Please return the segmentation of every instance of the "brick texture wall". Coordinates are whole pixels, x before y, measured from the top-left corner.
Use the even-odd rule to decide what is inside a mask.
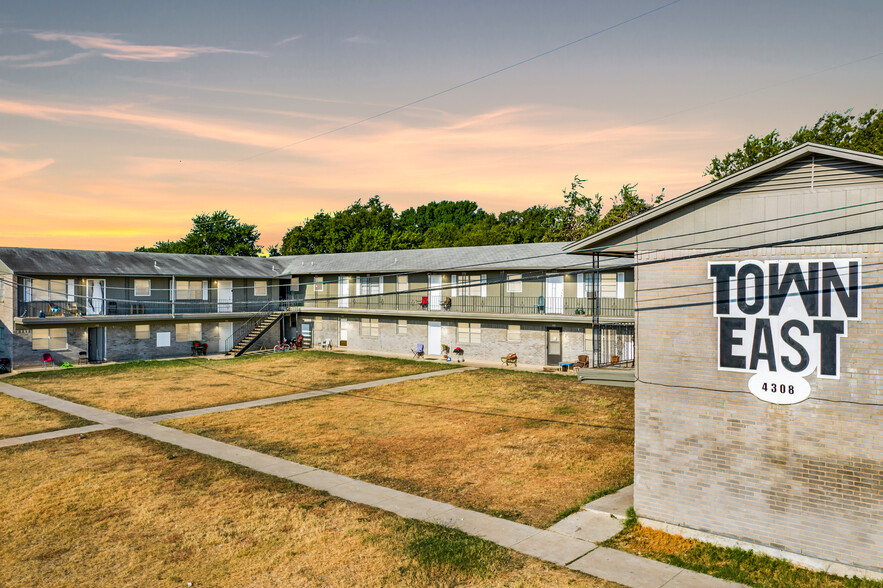
[[[747,390],[750,375],[717,370],[717,322],[712,309],[712,281],[707,278],[709,260],[777,260],[861,257],[863,286],[882,283],[883,246],[873,245],[764,249],[639,267],[637,273],[637,324],[638,366],[636,396],[635,508],[639,516],[823,559],[883,572],[883,369],[880,364],[883,336],[883,297],[877,287],[862,290],[862,320],[848,324],[848,337],[841,339],[841,376],[839,381],[806,376],[812,391],[809,399],[796,405],[774,405],[759,400]],[[696,251],[670,251],[662,253],[640,253],[636,261],[678,257]]]

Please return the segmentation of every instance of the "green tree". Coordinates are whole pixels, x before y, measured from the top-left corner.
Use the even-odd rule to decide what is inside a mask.
[[[553,220],[544,238],[545,241],[575,241],[591,234],[601,218],[602,199],[601,195],[596,193],[593,197],[586,196],[581,192],[584,188],[584,180],[576,174],[571,182],[570,189],[563,189],[564,206],[554,210],[557,214]]]
[[[262,249],[256,244],[260,236],[255,225],[243,223],[225,210],[207,214],[199,214],[192,218],[193,227],[187,235],[177,241],[158,241],[153,246],[136,248],[135,251],[146,252],[246,256],[258,256]]]
[[[842,113],[835,112],[825,113],[813,126],[803,126],[787,139],[782,139],[776,129],[761,137],[750,135],[740,148],[721,157],[715,156],[705,170],[705,174],[711,176],[713,181],[723,178],[801,144],[809,142],[883,155],[883,112],[873,109],[857,117],[848,110]]]
[[[660,204],[664,198],[664,188],[658,196],[651,196],[649,202],[640,196],[637,191],[637,184],[625,184],[612,200],[613,204],[604,216],[592,227],[591,234],[608,228],[644,212]]]

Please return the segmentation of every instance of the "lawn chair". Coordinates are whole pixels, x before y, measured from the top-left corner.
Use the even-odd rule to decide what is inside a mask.
[[[416,350],[411,350],[413,354],[413,358],[411,359],[422,359],[424,356],[424,344],[418,344]]]
[[[421,310],[426,310],[428,307],[428,297],[426,296],[422,296],[418,304]]]
[[[516,353],[511,353],[501,357],[501,363],[506,366],[512,366],[517,367],[517,362],[518,358]]]
[[[44,368],[49,366],[47,365],[51,363],[52,367],[55,367],[54,361],[50,353],[46,353],[42,354],[42,359],[44,367]]]
[[[536,312],[539,314],[544,314],[545,312],[545,299],[543,295],[539,295],[537,299],[536,306]]]
[[[332,350],[332,345],[331,340],[326,338],[327,339],[322,340],[320,344],[320,349],[327,350]]]
[[[589,367],[589,359],[588,355],[578,355],[578,361],[573,364],[572,368],[575,372],[580,369]]]

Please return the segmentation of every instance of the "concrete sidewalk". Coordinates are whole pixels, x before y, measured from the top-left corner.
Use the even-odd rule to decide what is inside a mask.
[[[95,422],[106,428],[116,428],[246,467],[267,474],[288,479],[296,483],[351,501],[379,508],[402,516],[452,527],[531,556],[634,588],[709,587],[732,587],[736,584],[618,551],[599,547],[592,541],[562,532],[540,529],[365,482],[149,422],[78,404],[0,382],[0,392]],[[612,527],[594,531],[597,536],[610,535],[616,531]]]

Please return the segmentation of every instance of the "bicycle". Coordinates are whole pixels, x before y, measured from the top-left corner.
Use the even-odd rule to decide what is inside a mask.
[[[279,342],[274,346],[273,351],[274,353],[279,352],[283,352],[291,350],[290,342],[284,340]]]

